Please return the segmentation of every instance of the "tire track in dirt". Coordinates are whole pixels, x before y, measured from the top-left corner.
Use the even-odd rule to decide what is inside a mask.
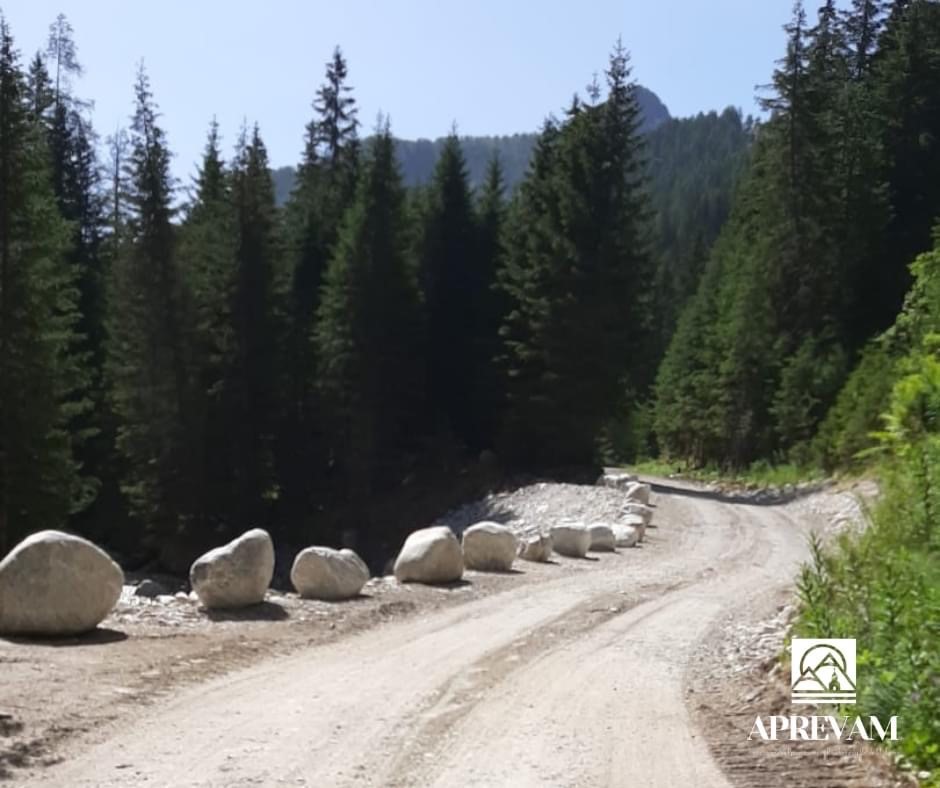
[[[802,530],[788,518],[770,519],[758,507],[731,505],[680,489],[657,495],[659,528],[648,530],[649,546],[565,567],[577,571],[432,614],[422,620],[400,622],[288,657],[276,659],[184,691],[160,707],[145,711],[132,725],[105,742],[33,777],[29,785],[110,786],[227,786],[288,784],[318,786],[458,785],[513,786],[724,786],[728,784],[685,708],[684,679],[696,647],[717,617],[764,584],[786,581],[803,549]]]

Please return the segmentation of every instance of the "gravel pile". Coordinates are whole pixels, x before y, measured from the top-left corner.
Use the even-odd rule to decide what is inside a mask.
[[[126,585],[114,610],[105,622],[105,626],[117,628],[131,624],[148,624],[160,627],[189,628],[205,628],[207,621],[239,623],[248,620],[278,620],[289,617],[292,622],[314,621],[338,616],[338,607],[335,603],[300,599],[297,594],[268,590],[264,604],[241,609],[208,612],[201,607],[195,592],[179,591],[173,594],[161,594],[151,598],[139,595],[135,585]],[[382,597],[394,591],[410,591],[391,577],[370,578],[362,592],[370,597]]]
[[[796,500],[789,505],[790,510],[805,518],[822,522],[826,525],[821,530],[821,534],[825,539],[846,531],[859,532],[867,523],[866,509],[878,495],[878,488],[876,482],[865,480],[853,483],[848,489],[837,491],[831,490],[825,494],[816,494]]]
[[[795,604],[779,605],[775,615],[758,622],[737,623],[733,615],[728,615],[723,623],[723,634],[718,647],[721,654],[721,659],[711,661],[713,665],[710,675],[714,679],[723,679],[736,674],[767,666],[776,667],[776,659],[783,651],[796,610]]]
[[[552,483],[537,483],[508,492],[494,493],[484,498],[452,510],[438,519],[434,524],[448,526],[459,535],[469,526],[482,521],[491,521],[504,524],[519,535],[538,531],[545,533],[554,525],[572,521],[587,524],[598,522],[616,523],[624,514],[624,507],[629,502],[622,491],[601,486]]]

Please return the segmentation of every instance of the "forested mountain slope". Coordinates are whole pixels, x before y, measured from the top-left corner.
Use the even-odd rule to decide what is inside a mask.
[[[856,0],[850,12],[840,12],[833,1],[823,5],[813,20],[799,7],[787,29],[788,45],[764,102],[770,117],[757,130],[751,165],[731,212],[731,217],[708,261],[695,296],[682,317],[658,376],[656,424],[660,446],[667,454],[697,463],[744,465],[762,457],[810,462],[817,428],[834,402],[866,342],[893,322],[910,281],[907,268],[916,255],[930,248],[932,227],[940,214],[940,4],[925,1],[885,3]]]
[[[461,136],[460,141],[466,163],[469,181],[472,187],[478,188],[484,183],[488,166],[494,155],[498,156],[507,188],[511,191],[523,178],[532,156],[538,135],[534,132],[497,136]],[[431,180],[435,165],[446,143],[446,136],[435,139],[395,140],[395,148],[405,184],[411,186],[426,184]],[[639,84],[636,89],[641,112],[640,130],[647,134],[671,119],[669,111],[657,95]],[[275,169],[272,174],[274,180],[278,204],[286,202],[294,184],[295,168],[289,166]]]

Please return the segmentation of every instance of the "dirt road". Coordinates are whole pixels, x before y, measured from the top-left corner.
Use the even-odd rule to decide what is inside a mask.
[[[686,709],[684,680],[697,646],[716,619],[790,582],[804,553],[807,524],[778,508],[727,504],[679,487],[656,494],[658,528],[649,531],[649,546],[580,562],[557,576],[415,619],[399,622],[286,657],[276,658],[180,692],[170,701],[145,710],[105,741],[30,777],[29,785],[86,786],[232,786],[269,785],[348,786],[730,786]]]

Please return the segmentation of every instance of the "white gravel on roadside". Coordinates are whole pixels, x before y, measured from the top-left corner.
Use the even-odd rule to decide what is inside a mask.
[[[480,500],[459,507],[438,518],[434,525],[447,525],[459,535],[469,526],[482,521],[494,521],[505,525],[518,534],[536,531],[546,532],[554,525],[571,521],[587,524],[599,522],[614,523],[624,517],[624,507],[630,501],[622,491],[601,486],[554,483],[543,482],[529,485],[509,492],[493,493]]]

